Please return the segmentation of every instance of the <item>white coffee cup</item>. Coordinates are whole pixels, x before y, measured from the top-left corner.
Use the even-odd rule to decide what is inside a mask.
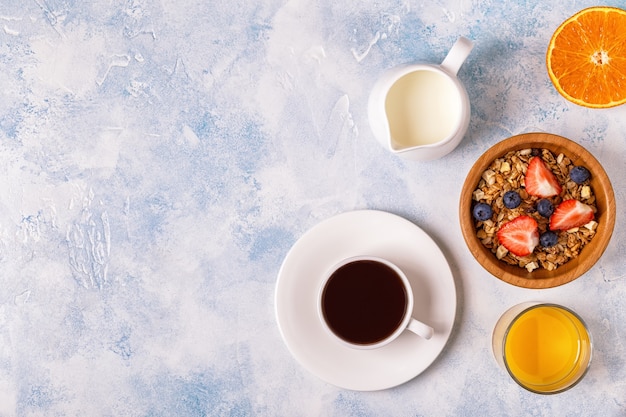
[[[473,44],[468,38],[460,37],[440,65],[420,63],[395,67],[385,72],[373,87],[368,104],[368,117],[372,131],[377,140],[393,153],[403,158],[420,161],[437,159],[451,152],[462,140],[468,128],[470,119],[470,100],[464,87],[457,77],[458,71],[473,48]]]
[[[413,292],[409,281],[401,269],[389,261],[379,257],[369,256],[357,256],[342,260],[331,268],[322,281],[318,295],[318,314],[323,327],[331,337],[345,346],[358,349],[372,349],[382,347],[393,341],[407,329],[425,339],[430,339],[434,332],[433,328],[412,317],[414,302]]]

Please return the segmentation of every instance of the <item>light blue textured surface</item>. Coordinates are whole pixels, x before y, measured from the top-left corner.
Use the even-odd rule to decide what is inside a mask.
[[[592,1],[378,1],[360,2],[312,1],[100,0],[3,0],[0,10],[0,416],[458,416],[626,416],[626,275],[624,271],[626,231],[621,213],[625,203],[626,107],[593,111],[567,103],[552,87],[545,69],[545,51],[552,32],[565,19]],[[335,214],[354,209],[379,209],[402,215],[424,229],[439,244],[451,264],[460,296],[456,327],[444,352],[427,371],[402,386],[372,394],[335,388],[299,367],[280,338],[274,315],[274,285],[281,262],[292,244],[313,225]],[[474,160],[491,145],[513,134],[539,130],[566,136],[588,148],[603,164],[615,187],[618,215],[614,236],[602,260],[580,280],[552,290],[530,291],[503,284],[480,268],[465,247],[458,224],[457,204],[461,185]],[[385,152],[369,131],[366,112],[368,92],[376,79],[389,66],[412,61],[440,62],[456,39],[463,35],[475,40],[475,48],[459,73],[473,103],[470,129],[461,145],[444,159],[427,163],[405,162]],[[554,301],[572,307],[588,321],[596,344],[593,365],[580,386],[557,396],[537,396],[521,390],[497,367],[490,350],[491,329],[502,312],[516,303],[534,299]]]

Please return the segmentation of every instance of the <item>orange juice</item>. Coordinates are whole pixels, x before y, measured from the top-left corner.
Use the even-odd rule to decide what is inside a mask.
[[[529,390],[541,393],[549,393],[561,391],[575,384],[585,373],[591,358],[591,339],[583,322],[577,315],[566,308],[554,305],[540,304],[529,308],[517,316],[510,324],[504,338],[503,347],[504,363],[513,378],[521,385]]]

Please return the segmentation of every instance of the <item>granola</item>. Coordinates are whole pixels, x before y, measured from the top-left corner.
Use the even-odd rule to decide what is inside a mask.
[[[598,224],[594,219],[579,227],[557,232],[558,240],[555,245],[548,247],[537,245],[530,255],[521,257],[512,253],[499,242],[497,232],[504,224],[522,215],[530,216],[536,220],[540,234],[549,231],[549,218],[542,216],[537,210],[537,202],[540,198],[529,194],[525,188],[525,176],[530,159],[534,156],[539,156],[562,185],[561,192],[549,199],[555,207],[562,202],[571,199],[577,200],[591,207],[596,214],[597,210],[595,196],[588,180],[579,184],[570,179],[570,172],[574,166],[570,159],[563,154],[554,155],[549,149],[524,149],[510,152],[492,162],[484,172],[472,196],[475,203],[485,203],[492,207],[493,214],[489,219],[482,221],[474,219],[478,238],[498,259],[509,264],[525,268],[530,272],[538,268],[553,270],[578,256],[586,244],[590,242],[594,235]],[[507,208],[503,201],[504,194],[511,190],[516,191],[521,198],[521,204],[515,208]]]

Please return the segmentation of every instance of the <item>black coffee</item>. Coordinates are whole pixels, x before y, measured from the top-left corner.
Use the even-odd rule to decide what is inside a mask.
[[[360,260],[346,264],[335,271],[329,279],[322,293],[322,312],[326,321],[333,332],[338,336],[348,342],[355,344],[367,345],[376,343],[390,336],[400,325],[404,317],[407,305],[407,295],[402,280],[394,270],[385,264],[371,260]]]

